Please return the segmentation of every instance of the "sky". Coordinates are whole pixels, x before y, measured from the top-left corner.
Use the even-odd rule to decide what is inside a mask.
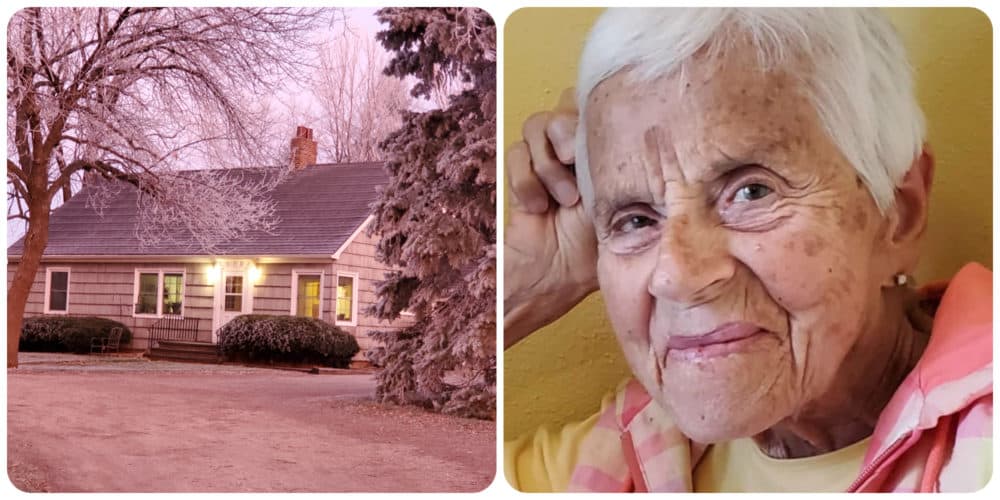
[[[345,9],[346,20],[352,31],[356,36],[374,38],[375,34],[385,26],[380,24],[375,15],[378,8],[370,7],[368,8],[359,8]],[[23,220],[8,220],[6,235],[6,247],[11,244],[23,235],[26,229]],[[343,26],[337,25],[331,30],[329,26],[325,26],[317,31],[316,36],[320,37],[329,36],[332,30],[335,34],[342,33]],[[299,99],[308,99],[308,97],[303,97],[301,89],[293,89],[291,84],[290,88],[285,91],[286,95],[290,94]],[[275,104],[280,107],[280,102]]]

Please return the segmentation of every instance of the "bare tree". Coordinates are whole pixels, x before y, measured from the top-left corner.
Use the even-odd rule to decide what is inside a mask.
[[[347,31],[337,38],[328,41],[319,53],[318,69],[312,83],[311,94],[320,105],[316,108],[320,113],[314,117],[321,149],[329,160],[339,162],[380,160],[384,157],[377,145],[401,124],[401,112],[409,106],[408,88],[403,80],[386,75],[382,72],[389,57],[373,38]]]
[[[155,224],[162,220],[184,220],[206,250],[251,229],[267,228],[273,221],[273,207],[256,195],[271,186],[264,182],[253,185],[234,183],[231,176],[202,176],[193,182],[189,173],[177,171],[194,162],[210,166],[259,165],[269,158],[260,96],[270,95],[278,82],[302,72],[300,54],[308,53],[308,35],[324,17],[321,11],[297,9],[241,8],[214,9],[170,8],[26,8],[13,15],[8,26],[8,147],[7,174],[9,199],[8,217],[26,221],[24,249],[8,291],[8,368],[17,366],[18,340],[28,294],[47,244],[50,210],[58,194],[66,199],[85,174],[129,184],[142,191],[143,237],[156,237]],[[113,187],[113,181],[94,184]]]

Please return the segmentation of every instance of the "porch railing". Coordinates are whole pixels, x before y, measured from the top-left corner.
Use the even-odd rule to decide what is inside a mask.
[[[156,346],[156,342],[163,340],[190,341],[197,341],[199,322],[200,318],[162,318],[153,323],[149,328],[150,335],[149,344],[150,349]]]

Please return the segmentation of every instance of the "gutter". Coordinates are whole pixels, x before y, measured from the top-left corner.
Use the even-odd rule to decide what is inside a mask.
[[[43,255],[42,262],[105,262],[112,263],[135,262],[202,263],[212,263],[219,260],[252,260],[260,264],[277,263],[327,263],[336,257],[329,254],[303,254],[301,255]],[[21,260],[22,255],[7,255],[8,262],[13,263]]]

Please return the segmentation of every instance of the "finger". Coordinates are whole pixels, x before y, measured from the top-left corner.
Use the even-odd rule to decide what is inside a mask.
[[[578,118],[576,114],[564,113],[559,112],[553,115],[552,119],[548,123],[546,127],[546,133],[559,161],[566,165],[571,165],[575,163],[575,149],[576,131],[578,123]]]
[[[515,206],[531,213],[543,213],[547,211],[549,206],[549,196],[548,192],[532,170],[531,161],[528,145],[522,140],[510,146],[505,155],[505,166]]]
[[[573,87],[569,87],[560,94],[559,102],[556,106],[555,110],[559,112],[564,112],[574,114],[578,114],[578,109],[576,101],[575,88]]]
[[[525,121],[523,135],[528,147],[531,159],[531,165],[535,173],[545,187],[560,204],[567,207],[575,204],[579,198],[575,178],[568,167],[560,162],[545,131],[547,124],[554,115],[550,112],[535,113]]]

